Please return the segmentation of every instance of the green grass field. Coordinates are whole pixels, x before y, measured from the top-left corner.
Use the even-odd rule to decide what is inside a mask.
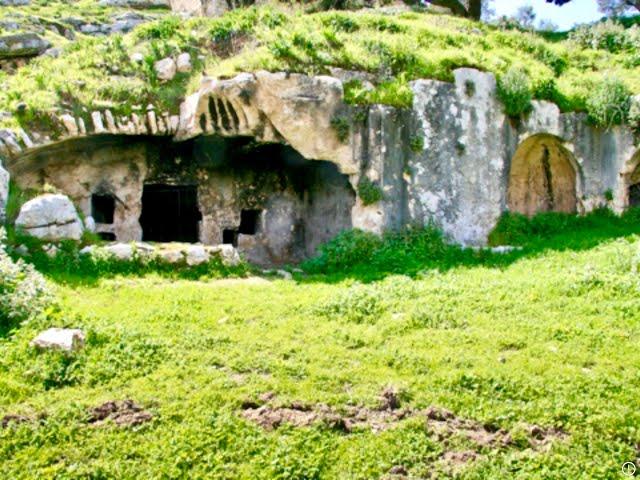
[[[0,429],[0,479],[100,479],[211,478],[230,479],[525,478],[530,479],[621,478],[621,464],[639,457],[640,337],[640,223],[632,214],[623,220],[599,212],[585,219],[564,218],[552,231],[543,231],[549,220],[528,225],[529,242],[523,250],[502,257],[445,248],[418,267],[416,251],[394,247],[403,263],[385,269],[381,262],[386,250],[380,245],[368,266],[302,275],[290,281],[253,277],[243,278],[187,280],[157,275],[107,275],[86,280],[51,273],[61,304],[44,319],[25,324],[0,341],[0,418],[10,414],[25,417]],[[396,389],[401,408],[413,412],[404,419],[395,419],[382,432],[365,427],[347,429],[322,421],[306,426],[284,424],[270,431],[244,417],[246,407],[265,403],[272,411],[299,403],[318,410],[323,403],[339,416],[356,407],[376,413],[383,389]],[[48,326],[82,327],[89,334],[86,348],[70,356],[37,352],[28,345],[37,332]],[[151,421],[135,426],[89,423],[91,409],[111,400],[132,400],[154,416]],[[429,406],[450,410],[455,416],[444,435],[422,414]],[[468,430],[478,433],[500,432],[509,442],[480,442]],[[518,240],[507,218],[497,233],[512,240]],[[536,425],[541,432],[555,432],[544,442],[535,442]],[[307,268],[332,270],[320,260]],[[403,264],[410,276],[399,275]]]

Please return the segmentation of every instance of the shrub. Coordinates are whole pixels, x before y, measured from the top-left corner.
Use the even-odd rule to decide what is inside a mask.
[[[350,125],[348,119],[341,117],[334,117],[331,121],[331,125],[335,132],[337,137],[340,141],[344,143],[349,139],[350,129]]]
[[[394,273],[406,275],[415,275],[426,268],[435,267],[448,267],[462,263],[475,264],[479,261],[473,250],[460,248],[460,246],[448,244],[439,230],[430,224],[425,227],[408,228],[397,232],[390,231],[379,237],[374,234],[357,230],[345,231],[321,247],[319,256],[303,264],[303,269],[313,273],[342,273],[356,271],[375,279],[379,273]]]
[[[416,153],[420,153],[424,148],[424,137],[421,135],[413,135],[410,140],[410,148],[412,152]]]
[[[332,271],[345,266],[352,265],[361,262],[367,262],[381,243],[380,237],[372,233],[356,229],[342,232],[332,240],[321,246],[317,257],[304,263],[304,268],[309,271],[314,272],[325,272]]]
[[[135,35],[139,40],[169,40],[180,31],[181,25],[181,21],[179,17],[173,16],[169,16],[159,20],[143,25],[138,29],[136,30]]]
[[[52,301],[52,295],[43,277],[31,266],[20,260],[14,262],[9,256],[3,246],[5,239],[4,230],[0,230],[0,329],[4,330],[16,324],[30,319],[43,312]]]
[[[504,106],[505,113],[512,117],[518,117],[531,111],[532,91],[530,80],[526,72],[520,68],[512,67],[500,80],[498,86],[498,95]]]
[[[629,91],[623,82],[614,78],[607,78],[594,88],[587,99],[586,106],[590,121],[594,124],[601,127],[607,128],[624,123],[628,116],[631,104],[631,99]]]
[[[370,180],[364,175],[360,180],[358,184],[358,195],[362,201],[364,205],[371,205],[380,201],[384,198],[384,194],[382,190],[378,184]]]
[[[624,27],[623,25],[613,20],[605,20],[607,21],[597,23],[593,25],[584,25],[577,28],[569,34],[569,38],[583,48],[596,49],[600,49],[615,53],[632,46],[632,37]]]

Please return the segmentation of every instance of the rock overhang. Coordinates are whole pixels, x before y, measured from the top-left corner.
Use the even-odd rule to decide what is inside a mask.
[[[95,111],[86,119],[66,114],[60,118],[63,135],[54,141],[48,133],[0,132],[0,154],[10,159],[6,164],[10,171],[17,158],[26,158],[62,142],[105,135],[164,137],[175,142],[183,142],[200,136],[251,137],[260,142],[276,142],[289,145],[307,159],[330,161],[349,177],[355,189],[360,178],[367,177],[388,193],[375,205],[365,205],[359,197],[353,212],[353,225],[378,232],[407,224],[436,222],[454,241],[466,244],[482,244],[506,207],[511,160],[520,144],[535,135],[553,135],[576,157],[581,213],[606,203],[605,192],[614,191],[613,208],[619,210],[625,207],[626,185],[618,178],[631,168],[637,149],[632,132],[622,126],[606,131],[589,126],[583,113],[561,113],[557,105],[534,100],[532,112],[516,125],[503,112],[496,93],[497,83],[493,74],[466,68],[454,71],[454,84],[432,80],[417,80],[411,83],[413,106],[406,110],[374,105],[368,107],[363,118],[361,110],[345,103],[342,83],[338,78],[281,72],[242,73],[231,79],[203,78],[199,90],[182,101],[179,114],[158,111],[152,106],[125,117],[116,117],[109,111]],[[340,138],[335,127],[336,118],[344,121],[348,129],[347,138]]]

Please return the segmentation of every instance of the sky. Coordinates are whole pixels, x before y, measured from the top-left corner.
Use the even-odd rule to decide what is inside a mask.
[[[592,22],[601,18],[602,14],[598,12],[596,0],[575,0],[561,7],[556,6],[545,2],[545,0],[494,0],[493,6],[498,16],[506,15],[510,16],[520,7],[526,5],[532,5],[537,13],[537,21],[544,19],[548,19],[559,26],[559,30],[568,30],[577,23],[585,23]]]

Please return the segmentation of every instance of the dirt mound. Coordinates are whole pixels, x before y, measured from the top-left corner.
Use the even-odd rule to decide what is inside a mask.
[[[264,395],[257,401],[248,401],[243,403],[243,417],[268,430],[273,430],[285,424],[297,427],[306,427],[316,424],[323,424],[330,428],[349,433],[355,430],[368,429],[374,432],[379,432],[395,427],[404,419],[422,417],[425,421],[426,431],[446,448],[438,461],[446,470],[457,469],[484,457],[488,451],[497,451],[509,448],[522,448],[522,443],[516,444],[508,431],[495,426],[456,416],[453,412],[433,406],[423,410],[400,408],[400,402],[396,391],[389,389],[382,392],[379,408],[375,409],[359,406],[347,406],[337,410],[324,404],[310,405],[296,402],[280,407],[266,404],[274,398],[273,394]],[[545,428],[535,425],[526,425],[529,448],[537,451],[544,450],[555,441],[564,439],[568,434],[556,428]],[[462,451],[451,450],[447,447],[461,437],[473,444],[468,450]],[[403,476],[404,466],[396,466],[388,474],[394,476]]]
[[[142,408],[131,400],[126,400],[122,401],[108,401],[101,405],[91,409],[88,423],[96,425],[102,425],[109,421],[113,421],[117,426],[135,426],[143,424],[152,420],[154,416]]]
[[[22,415],[10,414],[6,414],[0,422],[0,426],[3,428],[7,428],[12,425],[17,425],[30,422],[33,420],[28,417]]]
[[[8,414],[3,417],[0,421],[0,428],[7,428],[27,423],[31,423],[42,422],[47,418],[47,414],[43,413],[40,413],[34,416],[29,416],[17,414]]]

